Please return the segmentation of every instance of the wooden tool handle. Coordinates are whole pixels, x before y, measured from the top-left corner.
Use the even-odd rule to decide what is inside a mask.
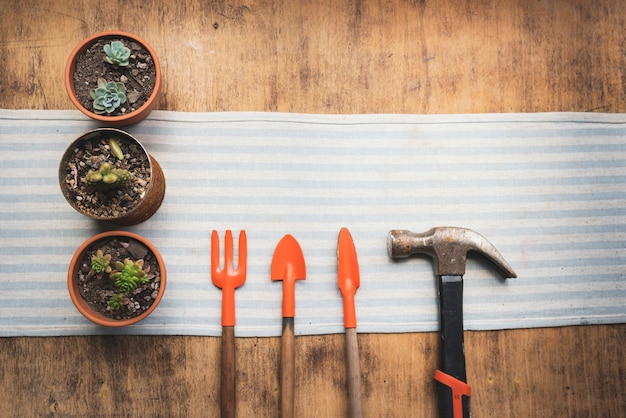
[[[234,326],[224,326],[222,329],[222,357],[221,380],[221,395],[220,402],[222,418],[234,418],[236,410],[236,368],[235,341]]]
[[[281,418],[294,418],[294,396],[295,356],[294,317],[284,317],[281,342]]]
[[[361,394],[361,381],[359,360],[358,347],[356,328],[348,328],[345,330],[346,334],[346,351],[348,379],[350,418],[363,418],[363,412]]]

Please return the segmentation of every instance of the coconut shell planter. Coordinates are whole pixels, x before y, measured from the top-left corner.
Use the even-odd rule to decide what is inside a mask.
[[[65,86],[71,101],[78,109],[91,118],[112,126],[122,126],[136,123],[146,118],[155,105],[161,88],[161,69],[156,53],[146,41],[136,35],[119,31],[108,31],[94,34],[77,45],[70,55],[65,68]]]
[[[113,128],[100,128],[88,132],[79,137],[66,150],[59,165],[58,179],[61,190],[68,203],[77,211],[91,218],[120,225],[133,225],[144,221],[151,217],[161,205],[165,191],[165,180],[161,167],[155,159],[149,155],[139,141],[126,132]]]
[[[110,231],[93,236],[82,244],[74,254],[68,270],[68,288],[72,301],[81,314],[96,324],[111,327],[121,327],[131,325],[144,319],[153,312],[161,299],[165,290],[166,278],[165,266],[162,258],[156,249],[148,240],[134,233],[123,231]]]

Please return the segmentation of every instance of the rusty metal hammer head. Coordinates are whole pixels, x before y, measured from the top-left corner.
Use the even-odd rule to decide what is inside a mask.
[[[413,254],[425,253],[433,257],[435,266],[435,274],[440,276],[451,275],[465,275],[466,256],[469,251],[475,251],[484,255],[503,273],[506,278],[515,278],[517,275],[496,248],[480,234],[469,229],[457,227],[435,227],[424,233],[415,233],[405,230],[393,230],[389,232],[388,241],[388,255],[393,258],[403,258]]]

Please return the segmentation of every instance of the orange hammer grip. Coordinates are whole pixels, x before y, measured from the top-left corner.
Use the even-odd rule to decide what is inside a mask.
[[[435,380],[450,388],[452,392],[452,396],[453,418],[464,418],[464,416],[469,416],[469,410],[465,413],[463,405],[463,396],[470,398],[471,394],[471,387],[466,383],[458,379],[439,370],[436,370],[434,377]]]

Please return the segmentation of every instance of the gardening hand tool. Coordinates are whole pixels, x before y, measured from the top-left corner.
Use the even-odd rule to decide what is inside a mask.
[[[234,297],[235,289],[243,284],[246,278],[247,244],[245,231],[241,231],[239,235],[238,259],[237,268],[233,268],[233,239],[231,230],[227,230],[225,234],[224,261],[224,267],[220,270],[220,262],[219,239],[217,231],[213,230],[211,241],[211,274],[213,284],[222,289],[222,358],[221,381],[221,397],[220,401],[222,418],[235,417],[236,407],[236,368],[234,327],[236,322],[235,317],[235,302]]]
[[[350,406],[350,417],[355,418],[359,418],[363,416],[360,381],[360,372],[358,348],[356,329],[355,294],[360,285],[360,275],[357,256],[354,244],[350,233],[347,228],[342,228],[339,233],[337,254],[338,260],[338,286],[341,292],[343,298],[344,320],[344,324],[346,336],[346,353],[348,373],[349,404]]]
[[[445,418],[469,418],[471,389],[467,384],[464,351],[462,302],[463,278],[465,271],[467,251],[474,251],[484,254],[501,272],[505,278],[515,278],[517,275],[494,246],[481,235],[469,229],[454,227],[437,227],[423,233],[415,233],[404,230],[393,230],[388,233],[388,255],[393,258],[403,258],[415,253],[424,253],[430,255],[434,260],[435,273],[438,279],[439,302],[441,327],[440,331],[441,339],[440,355],[441,369],[436,371],[434,378],[439,382],[438,390],[440,417]]]
[[[271,280],[283,280],[282,317],[283,315],[281,346],[281,418],[290,418],[294,416],[294,377],[295,373],[294,328],[295,306],[295,280],[306,280],[306,267],[303,254],[300,245],[293,236],[287,234],[280,240],[275,249],[271,266]]]

